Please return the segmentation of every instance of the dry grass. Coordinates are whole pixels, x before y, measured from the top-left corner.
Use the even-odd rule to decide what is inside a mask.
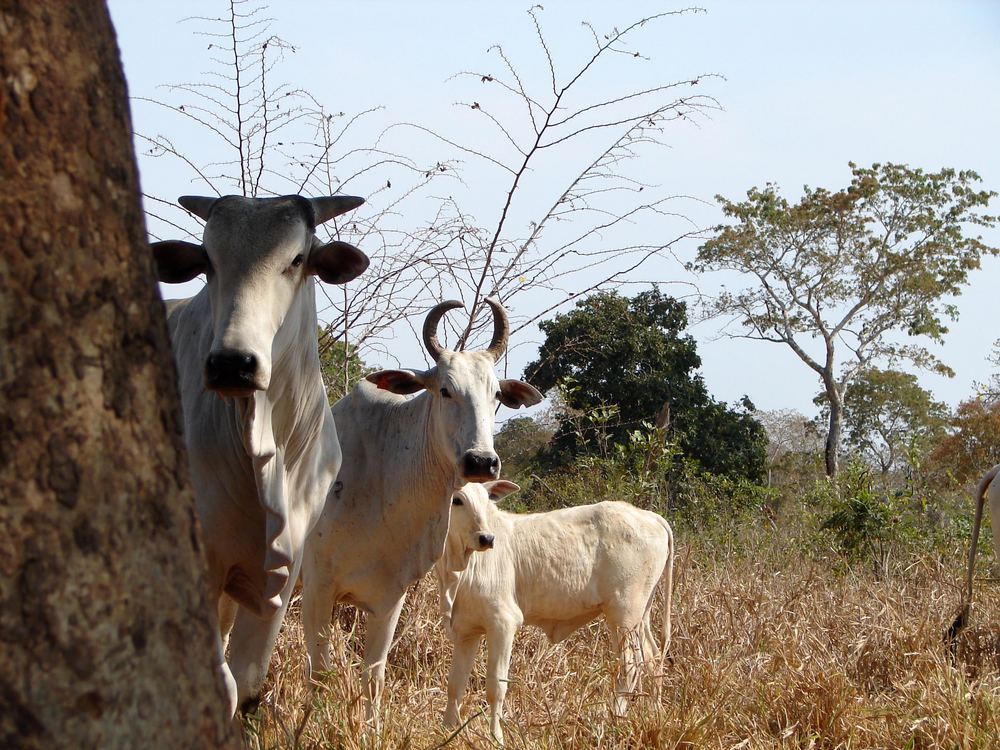
[[[609,710],[613,665],[604,623],[594,623],[558,646],[549,645],[539,630],[523,629],[515,645],[505,731],[508,748],[1000,748],[1000,599],[995,588],[980,586],[980,601],[954,664],[940,640],[957,602],[958,564],[946,570],[931,562],[916,562],[886,582],[855,573],[840,574],[790,555],[778,561],[700,559],[682,554],[676,577],[673,656],[660,690],[647,683],[625,719],[614,719]],[[311,694],[303,680],[304,649],[297,608],[290,613],[272,666],[265,708],[244,723],[251,748],[491,748],[484,711],[484,657],[477,662],[463,714],[473,719],[454,737],[440,725],[451,646],[437,622],[436,589],[428,578],[415,587],[400,622],[387,676],[385,719],[380,732],[360,732],[356,698],[361,626],[349,608],[340,617],[350,661],[333,670]]]

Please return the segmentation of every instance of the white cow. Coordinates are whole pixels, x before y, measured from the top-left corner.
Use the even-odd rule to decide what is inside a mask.
[[[977,485],[974,496],[976,510],[969,556],[963,605],[959,614],[948,635],[952,639],[966,626],[972,599],[975,561],[981,524],[985,503],[988,499],[992,527],[994,551],[997,564],[1000,564],[1000,481],[995,481],[1000,471],[1000,463],[985,473]]]
[[[180,283],[204,273],[208,283],[194,298],[168,302],[168,321],[179,381],[190,470],[205,544],[211,595],[219,601],[222,635],[232,627],[228,667],[219,638],[219,665],[229,693],[230,709],[256,701],[300,565],[305,537],[317,519],[342,462],[337,430],[327,404],[318,357],[314,275],[329,283],[345,283],[364,271],[369,261],[361,251],[344,242],[321,243],[315,235],[315,226],[360,205],[363,199],[347,196],[307,199],[300,196],[258,199],[230,196],[219,198],[184,196],[179,204],[206,221],[202,245],[173,241],[152,244],[159,280]]]
[[[518,485],[504,480],[466,485],[455,494],[445,553],[436,566],[441,598],[442,620],[455,645],[449,678],[445,724],[452,727],[460,723],[459,707],[483,635],[488,644],[487,699],[491,708],[491,733],[502,744],[501,724],[513,639],[522,623],[542,628],[551,642],[557,643],[604,613],[612,632],[620,664],[614,709],[619,716],[627,710],[626,696],[636,690],[640,664],[653,675],[659,674],[670,640],[674,543],[671,528],[661,516],[621,502],[607,502],[531,514],[513,514],[500,510],[491,502],[519,489]],[[650,613],[658,580],[664,590],[662,657],[650,627]]]
[[[487,351],[444,351],[436,336],[437,325],[446,310],[464,306],[458,301],[443,302],[428,312],[423,329],[424,344],[436,364],[425,372],[390,370],[371,374],[332,408],[339,427],[352,437],[344,445],[343,467],[320,520],[307,541],[303,570],[302,611],[306,642],[313,672],[330,670],[331,611],[338,601],[351,604],[367,612],[364,689],[367,719],[377,722],[388,652],[408,587],[425,575],[442,554],[447,533],[453,490],[468,481],[486,481],[499,477],[500,461],[492,446],[497,403],[513,408],[539,403],[543,396],[530,385],[516,380],[497,380],[493,366],[505,350],[509,331],[506,313],[498,302],[488,299],[494,318],[494,337]]]

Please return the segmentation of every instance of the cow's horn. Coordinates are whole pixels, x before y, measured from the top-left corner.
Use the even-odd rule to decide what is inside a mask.
[[[499,361],[506,350],[508,342],[510,329],[509,322],[505,309],[497,298],[488,296],[485,300],[492,310],[494,319],[494,329],[493,338],[491,343],[487,350],[493,357],[495,361]]]
[[[465,306],[463,302],[456,300],[450,300],[439,303],[428,312],[423,327],[423,339],[426,349],[436,363],[444,349],[437,338],[437,328],[440,320],[447,311]]]
[[[214,197],[198,196],[182,196],[178,198],[178,203],[184,208],[193,214],[206,221],[215,203],[218,199]]]
[[[363,198],[354,196],[339,195],[313,198],[308,199],[313,208],[316,225],[320,225],[333,218],[358,207],[365,202]]]

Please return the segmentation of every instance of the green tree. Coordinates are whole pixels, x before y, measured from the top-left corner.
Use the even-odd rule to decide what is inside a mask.
[[[759,480],[764,477],[766,434],[753,416],[753,405],[745,398],[736,410],[712,400],[697,369],[701,366],[694,339],[683,333],[687,325],[686,305],[654,289],[629,299],[613,293],[600,293],[579,302],[573,310],[539,325],[546,337],[537,360],[526,367],[525,377],[545,392],[560,385],[566,408],[549,453],[555,463],[565,463],[575,455],[605,451],[610,444],[627,445],[632,433],[644,423],[653,423],[664,404],[670,403],[670,436],[687,456],[694,459],[707,471]],[[573,410],[590,418],[582,423],[564,416]]]
[[[494,446],[503,463],[504,476],[510,478],[519,475],[527,470],[536,456],[551,440],[555,431],[555,427],[547,422],[530,417],[520,416],[507,420],[495,436]]]
[[[949,417],[947,405],[933,399],[930,393],[919,385],[915,375],[892,370],[867,369],[858,375],[851,389],[851,398],[845,403],[844,420],[846,428],[846,443],[870,463],[879,468],[883,476],[896,469],[913,453],[923,454],[943,433]],[[826,394],[822,393],[816,399],[825,416],[829,410]]]
[[[836,476],[845,406],[858,373],[878,362],[888,368],[903,360],[944,372],[951,372],[920,344],[899,342],[898,332],[939,342],[947,329],[944,320],[957,318],[957,308],[947,298],[958,294],[970,271],[979,267],[981,256],[998,252],[967,231],[972,227],[994,227],[997,219],[983,212],[996,192],[975,189],[980,179],[975,172],[944,169],[934,174],[896,164],[877,164],[865,169],[851,163],[852,177],[849,187],[836,191],[806,187],[798,204],[789,203],[773,184],[751,189],[742,203],[718,197],[725,214],[737,223],[716,227],[714,236],[701,247],[693,269],[733,271],[752,276],[752,285],[738,292],[724,290],[713,305],[715,314],[735,315],[745,331],[739,336],[787,345],[819,377],[830,408],[825,453],[827,475]]]
[[[374,370],[363,362],[358,355],[356,346],[346,345],[341,338],[334,336],[328,329],[320,328],[318,332],[318,341],[321,371],[329,402],[331,405],[344,396],[359,381]]]

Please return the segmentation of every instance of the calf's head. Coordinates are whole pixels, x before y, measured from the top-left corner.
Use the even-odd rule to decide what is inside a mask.
[[[441,302],[428,313],[423,328],[424,344],[436,365],[425,372],[386,370],[371,374],[366,378],[380,388],[399,394],[409,394],[424,390],[432,401],[427,436],[437,454],[455,465],[459,477],[465,481],[480,482],[498,479],[502,464],[493,447],[496,404],[501,403],[511,408],[534,405],[542,401],[542,394],[528,384],[517,380],[497,378],[493,367],[506,348],[510,325],[505,311],[498,301],[488,297],[487,302],[494,315],[494,335],[490,345],[486,350],[469,352],[445,350],[437,339],[437,325],[447,310],[465,306],[460,301]]]
[[[445,569],[453,571],[464,570],[472,553],[492,549],[496,540],[492,520],[494,516],[492,504],[501,498],[520,489],[517,484],[504,480],[498,480],[482,483],[468,483],[453,493],[451,511],[445,553]]]
[[[204,365],[205,387],[224,396],[246,397],[268,388],[276,336],[290,310],[298,292],[313,274],[328,283],[342,284],[362,274],[370,261],[361,251],[345,242],[321,243],[315,236],[315,226],[363,204],[363,199],[346,195],[308,199],[300,196],[266,198],[182,196],[178,203],[206,221],[202,245],[179,241],[156,242],[152,246],[159,281],[178,284],[205,273],[212,311],[213,341]],[[314,335],[314,319],[309,334]]]

